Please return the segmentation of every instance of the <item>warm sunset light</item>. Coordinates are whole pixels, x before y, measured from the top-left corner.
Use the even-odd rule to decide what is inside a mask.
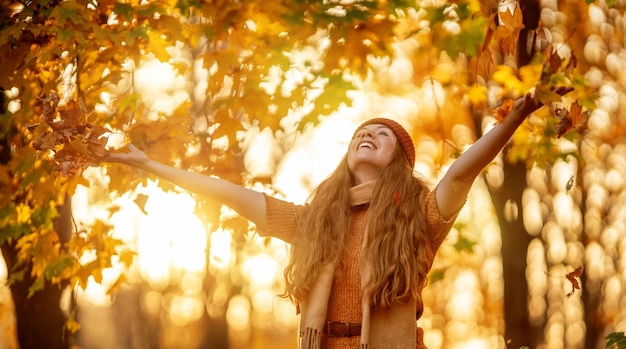
[[[428,349],[624,349],[626,325],[626,26],[625,0],[552,1],[389,1],[378,7],[362,1],[299,1],[225,0],[216,2],[178,1],[0,1],[0,324],[0,349],[82,348],[237,349],[297,349],[300,336],[311,346],[328,338],[320,328],[332,320],[360,325],[362,346],[374,349],[387,338],[379,329],[396,321],[390,310],[373,307],[360,315],[320,303],[331,295],[341,302],[345,289],[355,301],[367,291],[363,270],[400,286],[384,272],[396,270],[362,251],[362,247],[381,247],[386,260],[413,261],[405,256],[418,250],[419,267],[433,263],[421,294],[424,313],[416,321]],[[377,136],[350,149],[351,166],[337,170],[342,180],[330,176],[347,154],[356,127],[375,116],[395,120],[405,131]],[[434,195],[407,210],[405,197],[410,167]],[[346,206],[355,193],[391,172],[406,171],[377,186],[370,196],[391,205]],[[424,235],[381,235],[379,227],[427,227]],[[387,167],[379,162],[390,157],[397,143],[412,165]],[[321,193],[312,207],[327,215],[321,219],[289,204],[308,205],[312,193]],[[328,177],[347,187],[337,191],[316,188]],[[298,222],[298,244],[292,252],[290,228]],[[325,228],[336,221],[347,223],[341,234]],[[327,273],[315,273],[332,258],[339,263]],[[366,207],[368,223],[362,230],[358,210]],[[413,327],[412,318],[402,316],[401,328]],[[340,252],[318,242],[330,237]],[[344,261],[358,251],[358,267]],[[391,211],[392,223],[374,214]],[[433,253],[420,249],[430,243],[439,248]],[[414,142],[415,157],[407,148],[408,137]],[[321,275],[307,284],[298,277]]]

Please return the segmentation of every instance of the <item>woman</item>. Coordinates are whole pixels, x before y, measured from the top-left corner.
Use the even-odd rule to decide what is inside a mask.
[[[222,180],[193,173],[156,162],[131,145],[128,153],[112,154],[109,160],[128,164],[150,172],[194,193],[207,196],[222,202],[256,224],[261,234],[280,238],[292,245],[290,262],[285,270],[286,295],[294,301],[301,315],[299,347],[304,349],[315,348],[409,349],[423,348],[422,331],[415,326],[423,308],[421,294],[437,250],[452,226],[477,175],[493,160],[527,116],[541,106],[531,93],[516,101],[512,110],[504,120],[481,138],[456,160],[433,190],[413,174],[415,150],[409,134],[395,121],[382,118],[371,119],[358,127],[351,141],[346,155],[332,174],[318,186],[306,206],[298,206]],[[558,87],[555,92],[562,95],[570,90]]]

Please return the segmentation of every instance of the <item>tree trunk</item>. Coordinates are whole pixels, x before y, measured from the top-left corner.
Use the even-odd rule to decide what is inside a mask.
[[[30,275],[31,267],[27,266],[22,280],[14,282],[9,286],[15,307],[18,343],[21,349],[39,349],[43,348],[52,349],[64,349],[70,346],[68,342],[69,336],[63,331],[66,319],[60,308],[60,301],[63,290],[57,286],[46,284],[44,288],[28,298],[28,290],[34,280]],[[60,216],[53,222],[61,242],[68,238],[72,228],[71,221],[70,200],[66,200],[64,205],[59,210]],[[13,271],[17,261],[16,241],[5,240],[0,246],[1,251],[6,263],[9,274]],[[0,138],[0,163],[7,164],[11,159],[9,140],[13,132],[9,131]],[[0,114],[4,114],[4,91],[0,88]]]
[[[508,348],[519,348],[523,346],[534,348],[542,342],[543,326],[534,326],[529,322],[528,299],[528,284],[526,278],[526,262],[528,246],[532,239],[525,230],[522,219],[522,194],[527,185],[525,177],[527,172],[526,164],[522,162],[514,164],[505,161],[503,165],[504,181],[501,187],[496,190],[490,189],[501,231],[503,267],[504,289],[504,302],[505,338]],[[518,69],[530,63],[535,53],[534,40],[534,30],[539,26],[540,5],[538,0],[518,1],[522,13],[524,27],[519,34],[516,61]],[[515,213],[506,214],[507,207],[514,207]]]
[[[230,349],[228,334],[228,327],[226,317],[222,316],[218,318],[212,318],[205,312],[202,321],[206,326],[205,332],[197,349]]]
[[[523,191],[526,186],[525,175],[527,171],[524,163],[514,164],[504,163],[504,169],[505,177],[503,185],[497,190],[490,190],[492,196],[501,230],[504,286],[504,303],[505,339],[508,348],[518,348],[522,346],[536,347],[536,344],[541,342],[542,330],[530,324],[527,304],[528,296],[528,287],[525,274],[527,249],[531,238],[527,233],[523,225],[521,213],[522,208],[521,201]],[[510,217],[505,216],[505,207],[512,204],[517,207],[517,215]]]
[[[28,298],[29,288],[35,280],[30,276],[31,268],[29,265],[25,270],[23,279],[9,285],[15,308],[17,327],[17,335],[20,349],[65,349],[71,346],[70,340],[71,334],[65,330],[66,318],[60,307],[60,301],[64,289],[59,286],[46,283],[43,289],[36,292]],[[61,242],[67,241],[71,232],[71,201],[67,198],[59,210],[59,215],[53,222]],[[5,241],[0,247],[7,266],[7,270],[11,273],[17,262],[17,250],[14,242]]]
[[[60,308],[60,302],[62,290],[55,286],[47,285],[43,289],[35,293],[28,299],[28,289],[33,280],[29,277],[25,277],[22,281],[16,282],[10,285],[10,290],[15,306],[18,342],[21,349],[65,349],[70,347],[69,334],[65,333],[64,326],[66,319]],[[11,245],[5,243],[1,246],[3,255],[7,263],[8,271],[14,266],[16,250]]]

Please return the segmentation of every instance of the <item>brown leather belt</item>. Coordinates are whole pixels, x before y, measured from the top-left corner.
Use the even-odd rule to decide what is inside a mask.
[[[333,337],[345,337],[360,336],[361,332],[361,323],[341,322],[332,322],[328,321],[326,325],[323,332]]]

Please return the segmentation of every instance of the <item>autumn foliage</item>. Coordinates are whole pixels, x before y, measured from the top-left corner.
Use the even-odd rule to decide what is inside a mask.
[[[54,165],[53,169],[58,171],[65,176],[78,174],[88,166],[97,166],[107,158],[108,151],[106,147],[110,130],[104,127],[90,124],[76,101],[69,101],[65,107],[59,107],[59,95],[52,92],[52,96],[41,99],[41,119],[49,129],[33,140],[33,147],[37,150],[46,153],[51,152]],[[35,128],[39,126],[31,126]]]
[[[103,272],[117,262],[127,269],[133,265],[134,252],[121,241],[110,236],[111,227],[102,220],[74,228],[71,238],[60,237],[53,226],[61,207],[80,185],[91,185],[84,172],[88,167],[101,167],[109,182],[105,195],[131,193],[148,179],[120,166],[103,165],[110,153],[129,143],[137,144],[155,159],[243,185],[272,180],[249,177],[244,166],[238,134],[254,129],[270,129],[274,135],[298,134],[335,111],[351,105],[350,92],[363,86],[377,71],[372,61],[396,57],[400,44],[407,44],[410,80],[416,85],[427,80],[439,82],[448,97],[445,112],[438,110],[434,122],[423,127],[441,148],[456,150],[467,144],[453,144],[453,124],[478,125],[482,116],[493,116],[498,123],[506,118],[517,98],[531,92],[538,103],[547,105],[532,116],[542,120],[528,125],[513,139],[516,150],[506,154],[508,160],[547,167],[561,157],[556,144],[559,139],[578,140],[584,135],[596,96],[585,80],[575,50],[563,50],[564,42],[555,43],[542,23],[535,28],[526,28],[520,6],[500,10],[493,2],[456,1],[436,6],[421,6],[403,0],[387,1],[136,1],[38,0],[23,2],[0,0],[0,86],[6,93],[6,105],[12,107],[0,116],[2,161],[0,165],[0,242],[7,251],[15,251],[9,282],[30,281],[29,296],[47,287],[85,287],[90,278],[101,282]],[[141,95],[136,73],[145,62],[164,64],[184,81],[184,100],[167,112],[158,109]],[[237,219],[221,221],[220,206],[201,200],[203,218],[211,224],[242,232],[248,226]],[[503,62],[517,58],[522,30],[531,31],[531,61],[519,67]],[[573,286],[569,296],[583,287],[578,281],[584,272],[583,266],[561,277]],[[553,92],[557,85],[573,89],[565,98]],[[474,243],[460,239],[459,250],[472,250]],[[126,281],[123,273],[109,290],[113,292]],[[403,93],[390,87],[380,87],[379,94]],[[78,323],[71,317],[68,328],[78,330]],[[123,141],[111,142],[116,135]],[[160,182],[162,189],[173,189]]]

